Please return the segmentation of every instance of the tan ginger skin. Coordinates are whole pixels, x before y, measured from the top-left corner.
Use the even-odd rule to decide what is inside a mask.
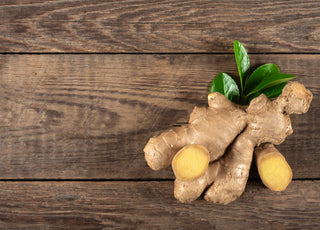
[[[145,158],[148,164],[152,169],[157,170],[169,167],[176,153],[185,146],[191,144],[196,144],[201,145],[208,149],[210,156],[210,161],[214,161],[220,157],[225,153],[227,147],[231,144],[234,139],[244,128],[246,126],[247,120],[245,111],[230,101],[224,96],[220,94],[213,94],[209,101],[209,108],[202,108],[196,107],[190,115],[189,124],[169,130],[156,137],[152,137],[144,148]]]
[[[298,82],[289,82],[285,87],[281,95],[276,99],[272,101],[263,94],[251,101],[250,105],[246,109],[232,103],[222,95],[218,93],[209,94],[208,99],[209,108],[197,108],[191,113],[189,124],[167,132],[157,137],[151,138],[145,148],[145,157],[149,166],[154,169],[159,169],[169,166],[175,154],[184,146],[190,144],[198,144],[202,145],[210,151],[210,164],[204,174],[199,177],[189,181],[185,181],[176,179],[175,184],[174,194],[177,199],[182,202],[190,202],[198,198],[209,185],[204,197],[208,201],[218,203],[227,204],[238,198],[243,193],[249,175],[249,171],[253,155],[254,148],[264,143],[270,143],[278,145],[284,141],[286,137],[292,133],[292,129],[289,114],[300,114],[308,111],[312,98],[311,92]],[[229,144],[230,146],[225,154],[225,152]]]

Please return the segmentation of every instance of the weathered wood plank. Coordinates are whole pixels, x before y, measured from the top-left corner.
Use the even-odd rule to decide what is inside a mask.
[[[273,192],[265,188],[259,182],[250,182],[241,198],[226,206],[209,203],[201,198],[190,204],[182,204],[175,200],[172,193],[173,187],[173,181],[167,182],[0,182],[0,227],[6,229],[102,229],[227,229],[318,229],[320,225],[320,211],[319,207],[320,197],[320,181],[293,181],[286,191],[279,193]]]
[[[320,52],[320,17],[320,1],[281,0],[264,1],[207,0],[209,1],[183,0],[165,1],[135,0],[127,1],[75,0],[65,1],[55,0],[51,1],[41,0],[33,1],[26,0],[22,1],[0,1],[0,52],[223,52],[232,52],[232,43],[236,38],[244,43],[250,52]]]
[[[170,169],[156,172],[149,169],[144,161],[143,148],[149,138],[178,124],[186,122],[189,114],[195,105],[206,105],[206,96],[213,76],[223,71],[237,77],[236,67],[233,55],[1,55],[0,63],[0,178],[6,179],[43,178],[88,178],[124,179],[129,178],[174,178]],[[319,144],[320,122],[318,118],[320,108],[319,89],[320,55],[251,55],[252,66],[272,61],[280,66],[281,71],[297,75],[299,81],[305,84],[315,95],[309,113],[292,117],[294,133],[278,148],[287,158],[294,172],[294,178],[320,178],[320,161]]]

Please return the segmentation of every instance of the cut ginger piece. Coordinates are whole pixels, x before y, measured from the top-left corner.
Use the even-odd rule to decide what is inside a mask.
[[[197,178],[204,174],[208,167],[210,159],[210,156],[208,151],[204,146],[196,144],[190,144],[192,145],[188,145],[183,148],[177,153],[173,159],[172,164],[172,168],[176,177],[177,178],[183,181],[189,181]]]
[[[292,171],[289,165],[281,153],[271,144],[267,144],[263,146],[256,149],[255,152],[256,161],[259,174],[262,181],[265,186],[274,191],[281,191],[285,190],[287,186],[288,186],[292,179]]]

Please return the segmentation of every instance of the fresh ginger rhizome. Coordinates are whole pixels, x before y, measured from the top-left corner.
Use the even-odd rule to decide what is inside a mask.
[[[273,64],[266,64],[255,70],[247,80],[243,81],[248,71],[249,65],[249,58],[242,44],[235,41],[235,53],[239,52],[236,57],[241,83],[240,93],[236,88],[235,83],[227,74],[219,74],[213,81],[208,99],[208,107],[196,107],[191,114],[188,124],[170,130],[150,139],[144,149],[146,161],[151,168],[155,170],[166,168],[171,165],[176,177],[174,188],[174,197],[182,202],[190,202],[198,198],[205,191],[204,198],[209,202],[227,204],[240,197],[244,190],[248,179],[251,163],[254,155],[260,177],[265,186],[274,191],[283,191],[292,180],[292,170],[282,155],[274,146],[282,143],[288,135],[292,134],[291,121],[289,115],[307,113],[312,99],[312,93],[301,84],[297,82],[285,83],[295,76],[280,73],[278,67]]]
[[[312,98],[311,92],[298,82],[289,82],[284,89],[282,94],[275,100],[271,101],[263,94],[252,100],[247,108],[234,104],[218,92],[209,94],[209,108],[196,107],[190,116],[189,124],[170,130],[156,137],[150,139],[144,150],[146,160],[149,166],[156,170],[165,168],[171,165],[176,175],[174,194],[177,199],[182,202],[190,202],[198,198],[208,186],[204,197],[208,201],[226,204],[231,202],[237,198],[243,193],[249,175],[249,171],[253,156],[253,152],[255,152],[259,174],[264,184],[272,190],[277,191],[284,190],[291,181],[292,175],[290,167],[282,156],[273,145],[278,145],[283,142],[288,135],[293,134],[289,114],[299,114],[307,112]],[[186,169],[193,162],[197,162],[191,168],[191,172]],[[260,147],[255,149],[256,145]]]

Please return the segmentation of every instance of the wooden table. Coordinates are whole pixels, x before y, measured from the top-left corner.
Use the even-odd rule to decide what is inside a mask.
[[[5,229],[114,229],[319,229],[320,225],[320,134],[319,104],[320,68],[320,1],[243,1],[222,0],[218,1],[146,1],[22,0],[17,1],[1,0],[0,5],[0,213],[0,228]],[[294,179],[285,192],[273,192],[265,188],[258,177],[254,166],[244,194],[236,201],[226,206],[208,203],[202,198],[190,204],[181,204],[173,198],[173,175],[172,170],[152,171],[144,161],[143,148],[149,138],[175,126],[186,123],[189,115],[195,105],[205,105],[210,83],[215,75],[224,71],[235,77],[237,73],[233,52],[233,41],[237,38],[247,47],[253,68],[268,62],[278,64],[282,72],[294,74],[315,95],[308,114],[292,116],[294,134],[278,147],[286,157],[294,172]]]

